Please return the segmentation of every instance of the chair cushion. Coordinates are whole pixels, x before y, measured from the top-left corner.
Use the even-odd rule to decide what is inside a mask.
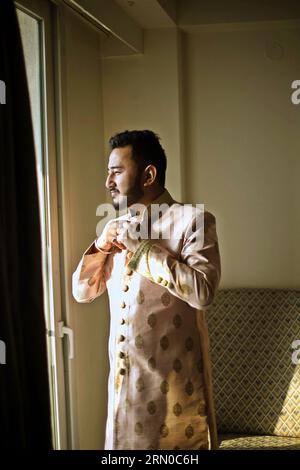
[[[273,436],[267,436],[239,435],[230,434],[226,435],[219,435],[219,449],[222,450],[300,450],[300,438],[296,438]]]
[[[270,435],[300,437],[300,365],[292,363],[292,342],[300,338],[300,290],[286,289],[227,289],[219,290],[212,305],[206,313],[210,337],[216,411],[218,430],[222,433]]]

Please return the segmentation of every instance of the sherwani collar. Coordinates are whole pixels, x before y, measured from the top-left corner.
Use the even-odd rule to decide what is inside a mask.
[[[168,204],[172,204],[175,202],[171,195],[170,194],[166,188],[163,193],[157,198],[153,201],[152,202],[151,204],[161,204],[165,203]]]
[[[164,189],[164,190],[160,196],[159,196],[154,200],[147,206],[148,212],[148,217],[151,212],[151,208],[150,210],[152,204],[158,204],[156,205],[166,204],[171,205],[175,202],[171,195],[170,194],[167,189]],[[133,207],[133,209],[129,208],[128,211],[128,215],[130,218],[134,217],[136,221],[141,221],[144,217],[145,208],[143,212],[137,216],[136,211]]]

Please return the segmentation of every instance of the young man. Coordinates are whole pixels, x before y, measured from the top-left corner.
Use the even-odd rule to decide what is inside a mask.
[[[73,276],[73,295],[78,302],[90,302],[107,290],[109,294],[111,317],[111,326],[109,342],[110,371],[108,389],[109,394],[105,449],[169,449],[214,449],[218,447],[212,392],[208,334],[204,315],[204,311],[213,301],[220,279],[221,270],[215,217],[210,213],[191,206],[176,203],[165,188],[166,157],[157,135],[150,131],[126,131],[112,137],[106,185],[111,194],[113,205],[117,209],[129,207],[128,213],[108,223],[101,234],[85,252]],[[160,209],[152,212],[159,203]]]

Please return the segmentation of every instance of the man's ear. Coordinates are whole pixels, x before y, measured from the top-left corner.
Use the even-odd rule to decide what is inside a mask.
[[[150,186],[155,182],[157,174],[157,170],[155,166],[153,165],[148,165],[145,169],[143,173],[143,186],[149,187]]]

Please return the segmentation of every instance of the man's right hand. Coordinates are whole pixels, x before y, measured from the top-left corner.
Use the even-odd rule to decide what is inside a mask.
[[[117,236],[118,236],[123,223],[117,220],[113,220],[108,222],[105,227],[102,233],[96,242],[96,246],[104,251],[119,252],[126,249],[125,245],[117,240]]]

